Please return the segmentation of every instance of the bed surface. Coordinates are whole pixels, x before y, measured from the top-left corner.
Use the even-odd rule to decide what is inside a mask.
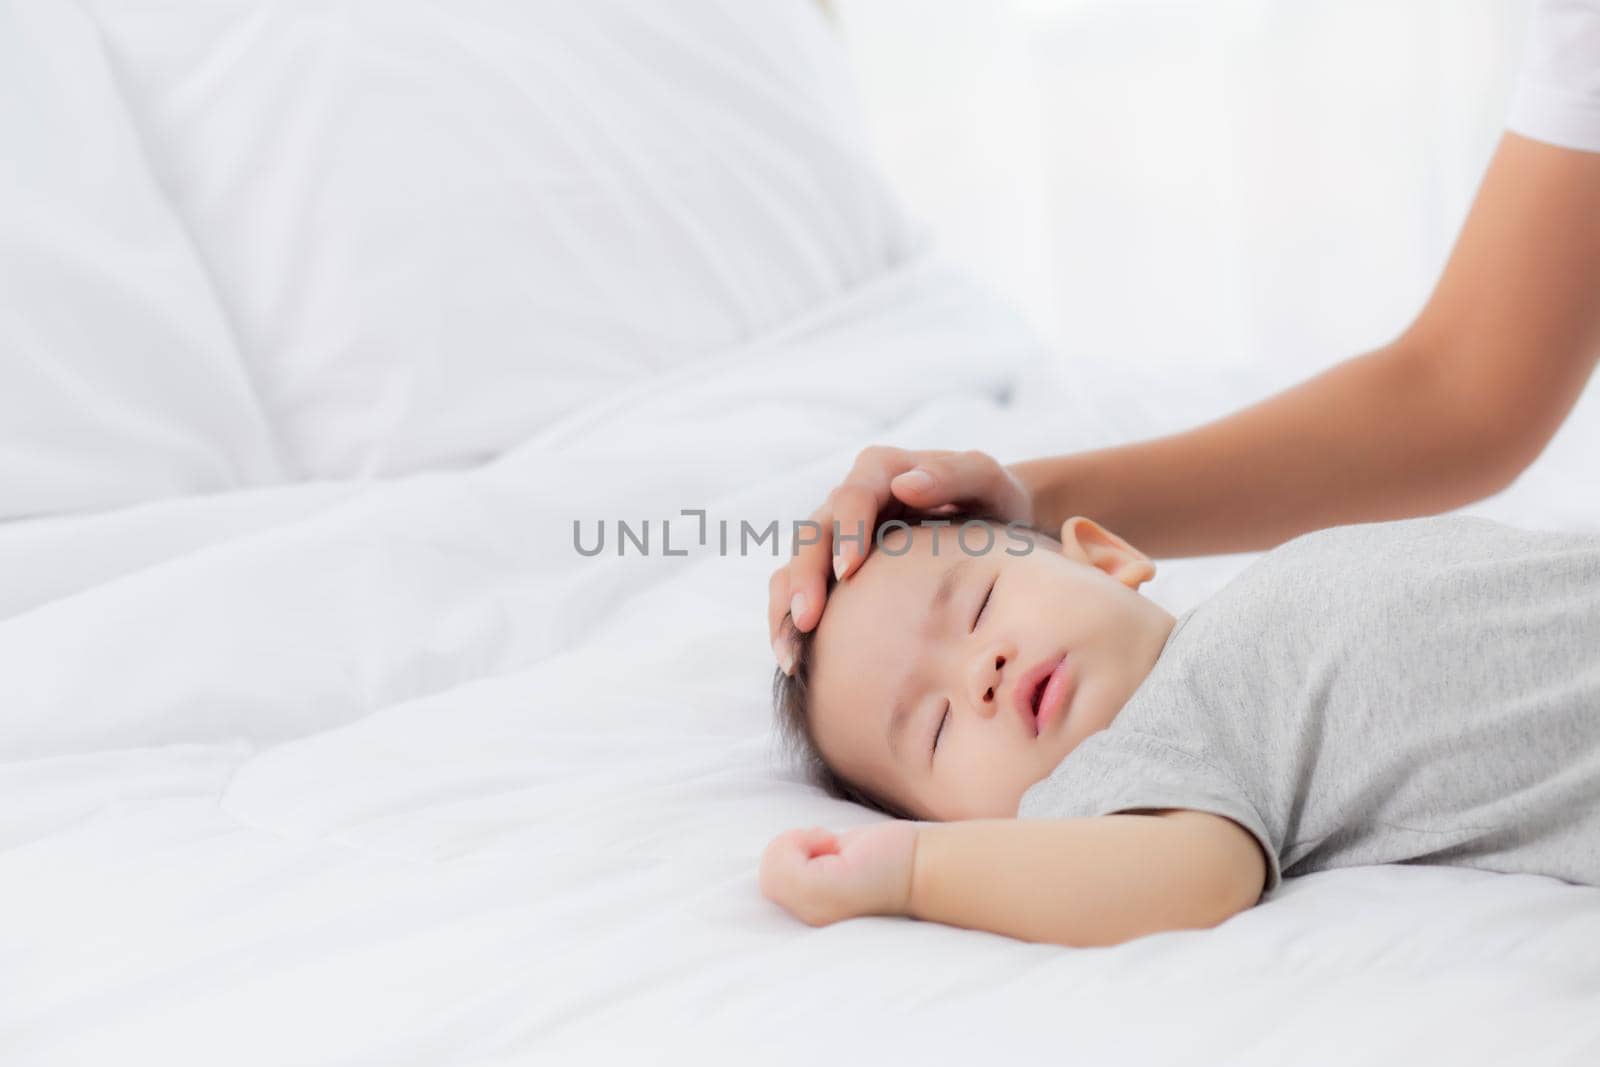
[[[585,412],[483,467],[355,486],[323,484],[186,499],[101,515],[0,526],[0,588],[34,590],[0,625],[0,683],[8,697],[0,812],[1,1050],[8,1063],[113,1062],[129,1049],[161,1049],[164,1063],[551,1062],[630,1050],[671,1059],[701,1050],[799,1063],[846,1048],[942,1062],[987,1050],[1029,1061],[1074,1052],[1093,1062],[1392,1062],[1403,1056],[1502,1064],[1537,1046],[1541,1062],[1590,1062],[1600,1043],[1600,891],[1545,879],[1426,868],[1355,869],[1305,877],[1214,932],[1165,934],[1110,950],[1072,951],[900,919],[866,919],[813,931],[760,897],[755,862],[769,837],[795,824],[857,825],[878,816],[819,795],[777,762],[766,693],[771,663],[761,619],[771,556],[577,556],[571,519],[657,519],[702,506],[711,522],[802,517],[858,448],[874,441],[988,449],[1003,459],[1138,434],[1199,414],[1214,399],[1177,380],[1134,403],[1060,382],[1010,316],[938,261],[919,261],[718,365]],[[1524,481],[1474,512],[1530,524],[1596,529],[1594,499],[1580,493],[1587,439],[1566,433]],[[1174,612],[1205,596],[1254,556],[1164,562],[1150,594]],[[881,377],[880,388],[838,395],[816,384],[845,373]],[[673,540],[692,545],[694,525],[680,518]]]

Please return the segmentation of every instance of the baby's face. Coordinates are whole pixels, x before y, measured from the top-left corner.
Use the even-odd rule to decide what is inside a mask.
[[[1086,736],[1107,726],[1152,669],[1176,620],[1136,590],[1156,572],[1145,555],[1085,517],[1063,523],[1061,544],[1036,536],[1030,553],[1016,557],[1024,543],[998,526],[989,552],[969,556],[957,543],[958,526],[916,526],[908,533],[891,530],[851,577],[831,591],[811,649],[811,709],[814,735],[824,756],[837,771],[925,820],[1015,817],[1023,792],[1043,778]],[[982,529],[971,527],[964,542],[975,551],[986,542]],[[897,707],[906,712],[892,731]]]

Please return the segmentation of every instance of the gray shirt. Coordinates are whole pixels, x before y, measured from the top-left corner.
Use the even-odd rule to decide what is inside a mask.
[[[1148,808],[1186,808],[1229,816],[1258,838],[1268,859],[1268,891],[1283,877],[1349,865],[1412,862],[1540,874],[1600,886],[1600,533],[1528,532],[1474,516],[1446,516],[1330,528],[1298,537],[1265,554],[1215,595],[1179,617],[1156,663],[1109,727],[1087,738],[1022,798],[1018,818],[1060,818]]]

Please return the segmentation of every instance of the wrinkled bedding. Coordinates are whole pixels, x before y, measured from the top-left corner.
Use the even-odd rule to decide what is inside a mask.
[[[778,759],[767,700],[771,663],[762,616],[771,552],[718,555],[715,523],[801,519],[861,446],[877,441],[988,449],[1005,460],[1173,427],[1227,398],[1175,380],[1165,385],[1064,381],[1013,318],[954,270],[924,259],[695,373],[667,377],[574,415],[483,467],[369,483],[257,490],[0,527],[0,584],[12,597],[0,629],[0,685],[7,707],[0,766],[0,1055],[15,1064],[111,1062],[159,1049],[162,1063],[571,1063],[618,1054],[807,1062],[845,1048],[941,1062],[997,1050],[1030,1061],[1071,1052],[1097,1062],[1391,1062],[1403,1056],[1498,1064],[1537,1046],[1541,1062],[1582,1063],[1600,1049],[1600,891],[1545,879],[1426,868],[1353,869],[1293,880],[1269,901],[1212,932],[1164,934],[1110,950],[1073,951],[899,919],[866,919],[813,931],[760,897],[754,871],[764,842],[792,824],[855,825],[878,816],[820,795]],[[1600,510],[1579,492],[1589,440],[1567,434],[1530,475],[1479,513],[1597,528]],[[681,556],[575,552],[573,519],[591,546],[597,519],[670,520]],[[1150,595],[1180,611],[1248,564],[1252,555],[1164,562]],[[713,531],[703,549],[681,508],[704,508]]]

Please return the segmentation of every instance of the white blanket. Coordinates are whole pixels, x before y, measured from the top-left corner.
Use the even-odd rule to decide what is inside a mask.
[[[856,826],[880,816],[824,797],[776,762],[764,609],[771,545],[737,556],[738,524],[802,519],[867,443],[986,449],[1006,460],[1170,431],[1266,392],[1262,381],[1057,379],[1013,317],[944,267],[924,260],[714,362],[670,373],[570,415],[488,466],[363,485],[322,483],[176,500],[118,512],[0,526],[0,695],[0,1060],[8,1064],[578,1063],[635,1053],[648,1062],[1160,1062],[1165,1063],[1598,1062],[1600,1039],[1600,891],[1545,879],[1428,868],[1353,869],[1303,878],[1215,931],[1159,935],[1113,949],[1077,951],[901,919],[862,919],[814,931],[760,896],[755,864],[766,841],[791,825]],[[1549,453],[1511,492],[1470,510],[1531,526],[1600,528],[1589,462],[1600,436],[1593,390]],[[1150,594],[1176,612],[1199,600],[1255,557],[1163,562]],[[652,525],[651,555],[616,556],[615,520]],[[589,559],[573,549],[573,521],[589,546],[604,518],[607,552]],[[689,555],[661,555],[662,520]],[[711,543],[697,546],[694,508],[705,508]],[[716,550],[726,520],[731,554]]]

